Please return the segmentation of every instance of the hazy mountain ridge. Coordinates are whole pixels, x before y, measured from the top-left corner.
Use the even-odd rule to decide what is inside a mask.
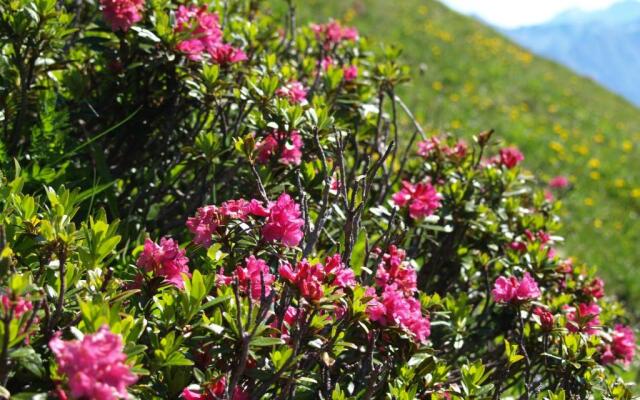
[[[561,14],[547,23],[539,25],[503,31],[512,39],[534,52],[566,65],[579,73],[592,78],[611,90],[624,96],[636,104],[640,106],[640,1],[625,1],[616,4],[605,10],[588,12],[577,10],[571,10]]]

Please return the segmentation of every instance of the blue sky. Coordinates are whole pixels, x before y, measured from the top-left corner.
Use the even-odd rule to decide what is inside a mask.
[[[531,25],[547,21],[556,15],[569,9],[578,8],[586,10],[595,10],[605,8],[618,1],[616,0],[441,0],[452,8],[466,14],[474,14],[495,25],[502,27],[516,27],[526,25]]]

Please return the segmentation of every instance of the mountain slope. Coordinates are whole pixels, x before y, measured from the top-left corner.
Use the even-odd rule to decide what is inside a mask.
[[[640,105],[640,82],[637,75],[640,70],[640,1],[627,1],[615,4],[608,9],[595,12],[582,12],[576,11],[564,13],[546,24],[505,31],[512,39],[534,52],[564,64],[584,75],[591,77],[617,93]]]
[[[418,119],[432,132],[449,131],[466,137],[488,128],[495,128],[498,136],[521,147],[525,151],[527,167],[546,178],[561,174],[569,175],[575,188],[565,200],[564,234],[568,237],[567,252],[592,265],[597,265],[608,280],[610,290],[616,290],[630,301],[640,305],[640,278],[633,269],[640,264],[640,231],[637,227],[640,213],[640,147],[640,111],[620,97],[554,63],[535,57],[479,22],[455,13],[436,1],[408,0],[393,2],[386,0],[311,0],[299,4],[300,23],[323,20],[333,16],[357,27],[374,41],[396,44],[404,48],[403,58],[412,66],[413,81],[402,89],[401,95],[416,112]]]

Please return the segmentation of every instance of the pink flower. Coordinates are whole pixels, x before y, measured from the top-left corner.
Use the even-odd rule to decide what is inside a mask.
[[[123,351],[123,345],[121,337],[110,332],[106,324],[97,333],[85,335],[82,340],[62,341],[58,332],[48,344],[56,358],[59,372],[67,376],[71,395],[75,398],[86,398],[100,400],[107,400],[128,397],[127,387],[136,382],[137,378],[131,371],[129,366],[125,364],[127,356]]]
[[[279,197],[275,203],[270,204],[268,211],[269,213],[265,224],[262,229],[262,234],[265,240],[270,242],[277,241],[288,247],[293,247],[299,244],[303,236],[302,227],[305,223],[301,218],[300,206],[287,194],[283,193]]]
[[[222,39],[222,32],[220,28],[218,14],[207,12],[207,7],[197,7],[193,5],[187,7],[180,5],[176,13],[176,25],[173,30],[178,33],[185,33],[189,35],[188,37],[178,43],[177,50],[187,55],[190,60],[197,61],[201,59],[203,53],[221,43]]]
[[[301,163],[303,142],[299,132],[294,130],[290,134],[280,131],[272,133],[256,144],[256,148],[258,153],[257,160],[260,163],[267,163],[271,157],[279,152],[280,156],[278,160],[282,165],[298,165]]]
[[[423,157],[427,157],[434,153],[439,147],[440,140],[435,136],[428,139],[421,141],[417,143],[418,148],[417,153]]]
[[[215,64],[226,65],[234,63],[241,62],[247,60],[247,57],[243,50],[230,46],[232,45],[220,43],[208,49],[208,52]]]
[[[508,303],[513,299],[514,295],[515,287],[517,284],[517,279],[514,277],[508,278],[501,276],[496,279],[492,292],[492,295],[495,301],[501,303]]]
[[[378,266],[376,274],[376,284],[383,289],[390,285],[395,285],[407,295],[413,294],[417,289],[417,275],[415,269],[412,268],[409,263],[405,262],[405,251],[396,247],[395,245],[391,245],[387,253],[382,256],[382,261]]]
[[[187,228],[195,235],[194,243],[207,247],[211,245],[213,236],[219,233],[219,228],[227,225],[230,221],[235,220],[245,221],[249,215],[260,217],[266,217],[268,213],[267,209],[258,200],[254,199],[248,201],[244,199],[232,200],[222,203],[220,207],[213,205],[209,205],[199,208],[195,217],[189,217],[186,224]]]
[[[292,269],[290,264],[286,263],[281,265],[279,269],[280,275],[287,281],[297,287],[301,295],[308,300],[314,302],[319,300],[323,297],[324,293],[323,283],[325,276],[324,268],[322,264],[310,264],[305,258],[297,263],[295,269]]]
[[[430,320],[422,315],[420,302],[416,299],[407,295],[394,284],[385,287],[381,296],[376,298],[375,288],[367,288],[366,295],[374,298],[368,303],[367,310],[367,314],[372,321],[377,322],[383,326],[397,326],[401,328],[413,337],[418,342],[425,342],[430,334]]]
[[[323,72],[324,71],[328,71],[329,68],[334,65],[334,61],[331,57],[327,56],[320,61],[320,66]]]
[[[354,28],[345,28],[340,25],[339,22],[333,20],[325,24],[312,24],[311,27],[316,36],[316,40],[322,41],[326,49],[343,41],[356,41],[358,38],[358,31]]]
[[[1,293],[0,296],[0,310],[2,310],[4,315],[8,315],[13,311],[13,318],[17,319],[26,313],[33,309],[33,305],[31,301],[24,297],[20,296],[16,296],[16,298],[12,300],[11,294],[5,294]]]
[[[596,276],[589,284],[583,288],[583,293],[588,296],[592,296],[598,299],[603,297],[605,293],[604,292],[604,281],[600,278]]]
[[[201,54],[204,52],[205,48],[200,39],[188,39],[180,42],[176,45],[176,49],[181,52],[185,54],[190,60],[194,61],[198,61],[202,59]]]
[[[218,207],[212,205],[208,205],[198,209],[195,217],[189,217],[186,224],[189,231],[195,235],[194,242],[197,244],[202,245],[207,247],[211,245],[213,235],[221,224],[221,216]]]
[[[524,156],[517,148],[513,147],[508,147],[500,149],[499,156],[500,164],[501,164],[509,169],[512,169],[522,161],[524,160]]]
[[[541,326],[544,331],[549,331],[553,329],[554,321],[554,317],[552,313],[545,309],[541,307],[536,307],[534,310],[534,314],[538,316]]]
[[[325,264],[324,271],[326,275],[334,278],[329,284],[342,288],[352,288],[356,285],[355,275],[352,269],[345,266],[341,259],[341,255],[337,252],[336,254],[325,259]]]
[[[526,252],[527,248],[527,247],[526,243],[519,241],[514,241],[509,244],[509,247],[513,250],[520,252]]]
[[[296,286],[303,297],[310,301],[318,301],[323,297],[325,285],[340,288],[352,288],[356,284],[354,271],[348,268],[343,264],[339,253],[325,259],[325,266],[320,263],[311,264],[305,259],[298,262],[293,269],[289,263],[284,263],[279,267],[279,272],[283,279]]]
[[[175,286],[182,289],[184,285],[182,274],[190,276],[188,264],[189,259],[185,256],[185,250],[179,248],[178,243],[170,239],[162,238],[159,245],[148,239],[145,240],[144,250],[140,255],[136,264],[147,272],[152,272],[154,276],[164,277],[166,281]]]
[[[276,95],[280,97],[284,97],[288,98],[290,102],[294,104],[298,104],[302,103],[306,101],[307,91],[303,84],[297,81],[292,81],[284,86],[276,90]]]
[[[441,205],[440,201],[442,197],[429,182],[425,182],[414,185],[407,181],[403,181],[401,190],[393,195],[392,198],[395,204],[400,207],[404,207],[408,205],[410,217],[414,219],[421,219],[433,214]]]
[[[541,296],[540,291],[536,282],[527,271],[519,282],[515,277],[507,278],[503,276],[498,277],[494,284],[492,294],[495,301],[501,303],[519,303],[538,298]]]
[[[272,290],[272,285],[275,280],[275,276],[271,273],[268,265],[264,260],[255,258],[253,255],[245,259],[245,267],[238,266],[235,271],[234,274],[238,281],[240,290],[246,293],[250,287],[250,297],[255,300],[260,300],[262,295],[262,288],[264,285],[264,297],[269,296]]]
[[[602,355],[601,360],[603,364],[609,364],[614,362],[617,360],[621,360],[624,365],[629,365],[633,359],[635,352],[636,343],[635,339],[635,335],[633,331],[630,327],[619,324],[616,324],[614,331],[611,335],[612,339],[611,344],[605,347],[605,353]]]
[[[453,147],[445,146],[442,150],[445,156],[452,158],[461,159],[466,156],[468,150],[468,146],[464,140],[459,140]]]
[[[208,384],[201,393],[197,391],[191,390],[188,388],[184,388],[181,394],[181,397],[186,400],[214,400],[226,398],[225,395],[227,384],[226,377],[222,376],[213,382]],[[250,400],[250,395],[240,387],[236,386],[231,397],[231,400]]]
[[[113,31],[121,30],[125,32],[133,25],[142,19],[142,13],[144,6],[144,0],[100,0],[100,4],[102,9],[103,15],[106,21],[111,27]]]
[[[600,313],[600,309],[598,305],[594,303],[584,304],[586,303],[580,303],[577,308],[567,308],[568,312],[566,315],[567,321],[566,328],[572,332],[583,332],[591,335],[598,331],[597,327],[600,325],[599,315]]]
[[[554,189],[563,189],[569,186],[570,183],[568,178],[564,176],[556,176],[549,181],[549,187],[550,187]]]
[[[282,323],[279,328],[276,320],[272,322],[271,327],[275,328],[280,330],[280,338],[288,342],[290,339],[290,331],[295,325],[297,320],[300,313],[298,309],[289,305],[284,315]]]
[[[358,70],[357,66],[353,65],[349,65],[344,67],[343,68],[343,75],[344,79],[346,82],[350,82],[354,80],[358,77]]]

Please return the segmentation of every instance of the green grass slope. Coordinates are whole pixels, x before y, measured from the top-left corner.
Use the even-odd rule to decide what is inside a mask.
[[[526,154],[526,166],[545,179],[561,174],[569,176],[575,188],[564,200],[564,235],[569,239],[564,248],[567,254],[598,267],[608,283],[608,290],[613,290],[629,302],[640,305],[640,274],[636,270],[640,260],[640,111],[618,96],[556,64],[534,56],[479,22],[460,15],[433,0],[307,0],[297,3],[301,22],[320,21],[333,17],[355,26],[373,41],[401,45],[405,62],[412,66],[413,81],[402,89],[401,96],[412,107],[421,123],[434,133],[443,131],[468,136],[491,127],[508,143],[518,145]]]

